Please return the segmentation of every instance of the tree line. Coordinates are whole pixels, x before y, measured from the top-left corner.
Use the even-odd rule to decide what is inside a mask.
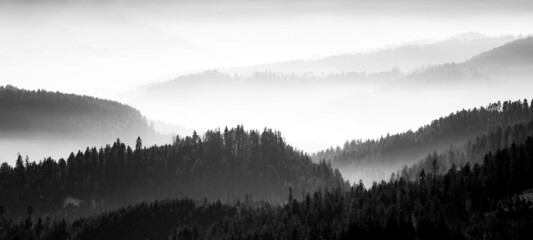
[[[21,89],[9,85],[0,87],[0,133],[3,138],[14,136],[34,136],[45,133],[47,137],[55,137],[74,136],[89,139],[103,140],[112,139],[120,136],[133,138],[140,135],[148,137],[157,137],[157,134],[147,120],[136,108],[113,101],[86,96],[39,90],[33,91]]]
[[[533,119],[533,104],[529,104],[528,100],[524,99],[523,101],[510,101],[491,103],[487,107],[483,107],[459,111],[433,121],[432,123],[421,127],[415,131],[409,131],[402,133],[384,136],[378,139],[346,141],[343,147],[332,148],[318,152],[312,156],[315,161],[324,159],[332,161],[333,165],[337,167],[356,166],[364,162],[377,164],[381,163],[395,163],[395,161],[419,159],[429,152],[438,149],[445,149],[452,145],[461,145],[478,136],[492,131],[499,128],[504,128],[519,123],[527,122]]]
[[[443,174],[422,170],[415,180],[400,178],[385,182],[375,183],[367,189],[361,182],[348,188],[340,187],[305,193],[302,198],[297,198],[297,193],[289,187],[287,201],[282,206],[246,198],[231,204],[217,202],[195,201],[188,199],[160,201],[135,205],[67,223],[62,220],[39,219],[32,216],[29,210],[25,219],[17,222],[1,218],[0,237],[15,239],[93,239],[111,238],[118,239],[393,239],[529,239],[533,233],[533,137],[529,137],[523,144],[512,144],[508,147],[485,155],[482,164],[466,164],[462,167],[453,166]]]
[[[395,173],[392,177],[401,177],[412,180],[416,179],[418,173],[423,170],[427,171],[435,171],[439,173],[444,173],[453,166],[461,167],[468,163],[471,165],[478,163],[482,163],[484,157],[487,152],[492,152],[509,147],[514,143],[517,144],[524,143],[529,136],[533,136],[533,121],[514,124],[513,126],[499,127],[468,141],[468,142],[462,145],[452,145],[446,149],[441,151],[435,151],[429,154],[423,159],[416,163],[410,166],[405,166],[399,171]]]
[[[286,188],[290,187],[299,192],[310,192],[320,188],[339,186],[347,186],[339,171],[333,169],[328,162],[313,163],[307,155],[286,144],[280,133],[270,129],[246,131],[241,125],[231,129],[208,131],[202,138],[196,134],[182,138],[177,136],[172,144],[148,147],[143,146],[142,140],[138,137],[134,150],[119,140],[112,144],[98,149],[93,147],[70,155],[67,159],[54,160],[50,158],[37,162],[32,162],[19,156],[14,167],[4,163],[0,166],[0,203],[8,216],[15,218],[24,214],[29,205],[34,209],[34,215],[73,217],[86,215],[112,209],[132,203],[185,196],[196,199],[208,198],[211,202],[220,199],[226,203],[249,194],[259,199],[279,201],[286,197]]]
[[[529,239],[533,233],[533,199],[531,195],[533,184],[533,138],[529,137],[524,144],[519,145],[513,144],[509,147],[486,155],[482,164],[466,165],[461,168],[453,165],[443,176],[422,170],[415,181],[400,178],[387,182],[376,183],[367,190],[360,183],[347,191],[338,189],[331,191],[318,191],[302,200],[289,199],[287,204],[274,210],[258,209],[226,219],[214,225],[206,234],[207,239],[394,239]]]

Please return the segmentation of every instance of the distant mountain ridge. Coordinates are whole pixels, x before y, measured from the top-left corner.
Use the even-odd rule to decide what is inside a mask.
[[[477,33],[466,33],[451,37],[445,40],[425,44],[413,43],[409,43],[403,46],[389,48],[366,53],[346,54],[321,58],[313,60],[298,60],[276,63],[271,63],[253,66],[222,70],[226,72],[248,73],[256,71],[270,71],[282,73],[294,73],[299,74],[308,72],[316,74],[327,74],[347,72],[375,72],[388,71],[394,68],[398,68],[404,72],[409,72],[425,65],[435,65],[453,62],[461,62],[467,60],[471,57],[500,46],[516,39],[514,36],[504,36],[490,37]]]
[[[527,92],[528,88],[529,64],[528,52],[531,45],[531,37],[514,41],[476,56],[470,56],[464,61],[422,67],[408,74],[397,69],[374,73],[368,72],[348,72],[323,75],[312,73],[288,73],[265,70],[244,74],[230,74],[217,70],[213,70],[179,76],[168,81],[146,85],[138,90],[138,94],[127,102],[149,115],[171,122],[178,122],[183,125],[206,129],[212,126],[222,126],[249,122],[256,123],[252,127],[261,127],[263,122],[277,122],[276,128],[281,129],[293,140],[292,144],[308,151],[315,151],[329,147],[328,142],[337,141],[331,132],[345,131],[346,128],[321,132],[330,139],[320,138],[321,146],[306,144],[309,139],[302,124],[290,125],[292,121],[304,122],[308,123],[307,128],[332,121],[338,126],[353,124],[349,119],[358,119],[362,113],[353,110],[364,105],[382,109],[381,102],[394,94],[396,99],[405,99],[406,95],[432,92],[432,96],[440,96],[448,98],[449,94],[461,93],[465,99],[471,98],[460,92],[472,91],[481,94],[485,100],[479,101],[476,105],[500,99],[511,99],[512,95],[501,92]],[[514,58],[503,67],[491,60],[495,54],[509,59]],[[398,106],[400,108],[417,103],[411,99]],[[282,116],[290,116],[290,121],[281,121]],[[455,102],[457,108],[463,107],[463,103]],[[395,100],[386,107],[401,103]],[[530,97],[526,94],[522,93],[518,96]],[[328,118],[332,114],[337,114],[335,118]],[[488,91],[493,98],[488,98]],[[163,102],[173,104],[159,104]],[[351,137],[347,135],[342,139]],[[482,94],[480,89],[485,89]]]
[[[329,84],[342,82],[347,83],[362,82],[366,80],[389,80],[393,78],[402,79],[418,79],[431,78],[436,75],[449,78],[488,77],[491,72],[485,73],[489,69],[510,70],[518,68],[533,69],[533,37],[529,37],[517,39],[510,36],[505,36],[498,38],[483,38],[477,34],[472,33],[473,36],[453,37],[445,41],[436,43],[445,52],[451,49],[439,45],[445,45],[449,41],[469,42],[490,39],[503,45],[493,44],[495,48],[489,48],[474,55],[465,56],[464,60],[455,60],[434,64],[428,61],[412,66],[413,72],[404,72],[402,67],[395,66],[373,71],[369,69],[342,71],[334,73],[321,74],[311,71],[299,71],[288,66],[286,70],[264,68],[257,69],[245,74],[232,74],[222,70],[210,70],[197,73],[179,76],[164,82],[149,84],[144,86],[139,97],[151,93],[172,94],[178,89],[185,93],[189,90],[196,90],[206,84],[223,87],[229,84],[248,85],[270,85],[274,84],[303,85],[308,83],[317,84]],[[410,45],[399,48],[382,51],[395,51],[400,52],[404,51],[409,54],[407,49],[423,49],[427,46]],[[369,53],[358,55],[363,62],[371,62],[374,54],[382,53]],[[404,57],[401,61],[399,56],[398,62],[407,61],[409,57]],[[342,58],[343,56],[330,57],[333,58]],[[429,49],[434,46],[428,43]],[[423,52],[424,56],[431,55]],[[321,61],[327,58],[315,61]]]
[[[483,67],[529,67],[533,67],[533,37],[526,37],[528,38],[519,39],[515,41],[510,42],[504,45],[485,52],[478,55],[465,62],[465,64],[474,66]]]
[[[513,77],[526,78],[533,73],[533,37],[528,37],[516,40],[477,55],[464,62],[453,63],[449,63],[420,68],[408,76],[414,79],[427,81],[450,80],[497,79],[512,79]]]

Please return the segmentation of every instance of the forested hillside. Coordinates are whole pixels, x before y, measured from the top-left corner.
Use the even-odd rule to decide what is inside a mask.
[[[118,140],[114,143],[101,148],[87,148],[84,152],[72,153],[68,159],[56,161],[50,158],[37,162],[24,161],[20,155],[14,167],[4,163],[0,168],[0,203],[10,217],[16,217],[22,214],[28,206],[32,206],[36,215],[47,215],[68,217],[85,215],[111,209],[131,203],[177,197],[229,201],[251,194],[254,198],[274,201],[285,200],[289,186],[298,194],[324,188],[346,185],[340,173],[325,162],[314,164],[307,155],[286,144],[280,133],[266,128],[263,132],[253,131],[245,131],[241,126],[233,129],[209,131],[202,137],[196,134],[183,138],[177,136],[172,144],[145,148],[140,137],[133,149]]]
[[[88,146],[98,146],[104,143],[110,142],[118,138],[130,144],[134,143],[135,139],[140,136],[149,144],[159,144],[171,141],[171,136],[157,133],[143,115],[136,108],[114,101],[85,96],[40,90],[30,90],[20,89],[9,85],[0,87],[0,162],[8,162],[13,164],[18,154],[29,157],[34,160],[39,160],[49,156],[67,158],[69,152],[84,148]]]
[[[377,183],[366,189],[361,183],[348,189],[319,190],[305,195],[304,199],[296,199],[294,193],[289,191],[288,200],[283,206],[273,206],[267,203],[254,202],[247,198],[240,202],[231,205],[201,201],[181,200],[145,203],[68,223],[37,218],[29,211],[25,220],[15,222],[4,217],[1,220],[0,237],[9,238],[40,239],[90,239],[111,237],[116,239],[311,239],[481,239],[528,239],[533,233],[533,203],[531,198],[533,185],[533,138],[529,137],[524,143],[486,154],[482,164],[466,165],[461,168],[454,166],[441,175],[423,171],[419,172],[414,182],[401,178],[388,182]]]
[[[527,100],[513,102],[509,101],[489,104],[488,107],[483,107],[459,111],[433,121],[431,124],[421,127],[417,130],[386,136],[376,140],[357,140],[347,141],[343,147],[331,148],[317,153],[312,157],[316,160],[322,159],[331,160],[334,166],[341,167],[352,167],[381,166],[386,165],[391,166],[408,165],[432,152],[448,148],[452,145],[460,146],[477,137],[498,130],[502,136],[502,128],[506,131],[500,143],[512,143],[507,128],[518,123],[525,123],[531,121],[533,116],[533,105],[529,104]],[[468,155],[467,159],[478,159]],[[495,148],[481,149],[484,150],[495,150]]]
[[[340,190],[334,191],[318,192],[302,201],[290,199],[287,205],[274,211],[262,209],[254,210],[241,214],[217,224],[208,233],[208,237],[214,239],[255,239],[259,238],[286,239],[466,239],[477,239],[481,236],[486,239],[528,239],[533,233],[533,205],[529,192],[533,186],[533,138],[529,138],[524,145],[515,145],[486,155],[483,165],[466,165],[458,170],[454,165],[445,175],[433,175],[429,173],[421,172],[415,181],[407,181],[401,178],[392,182],[376,184],[367,190],[361,186],[354,186],[347,193]]]
[[[68,136],[104,140],[108,138],[143,136],[152,137],[155,133],[144,116],[137,110],[129,106],[113,101],[100,99],[92,97],[41,90],[33,91],[21,89],[10,86],[0,86],[0,138],[45,136],[51,138]]]
[[[525,142],[528,137],[533,135],[533,120],[528,121],[507,126],[501,126],[475,138],[462,145],[453,145],[446,149],[441,151],[435,151],[429,154],[422,160],[411,166],[406,166],[395,174],[397,177],[401,177],[413,180],[417,178],[419,172],[423,170],[426,172],[431,172],[444,173],[453,166],[461,167],[467,164],[481,164],[486,152],[494,152],[500,149],[508,148],[513,144],[521,144]]]

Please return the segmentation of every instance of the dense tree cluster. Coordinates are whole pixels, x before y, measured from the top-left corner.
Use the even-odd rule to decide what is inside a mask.
[[[426,154],[436,149],[444,149],[452,145],[461,145],[474,138],[482,134],[487,133],[499,128],[506,129],[506,127],[517,123],[521,123],[529,121],[533,118],[533,104],[530,105],[526,99],[522,101],[508,101],[489,104],[489,106],[467,110],[458,111],[447,116],[434,120],[431,124],[421,127],[416,131],[409,131],[402,133],[392,135],[388,135],[377,140],[353,140],[345,143],[343,147],[331,148],[317,153],[312,157],[317,160],[322,159],[331,160],[334,165],[340,167],[352,165],[357,165],[361,163],[392,163],[401,159],[407,159],[412,160],[421,158]]]
[[[309,192],[323,187],[347,186],[338,170],[333,170],[327,162],[314,164],[307,155],[286,144],[280,133],[267,129],[262,132],[245,130],[239,126],[233,129],[209,131],[202,138],[196,134],[184,138],[176,137],[172,144],[147,148],[142,146],[142,141],[139,137],[134,150],[117,140],[114,144],[99,149],[87,148],[85,152],[72,153],[68,159],[56,161],[49,158],[39,162],[25,161],[19,156],[14,167],[5,163],[0,166],[0,203],[11,217],[20,216],[28,206],[33,206],[36,214],[43,215],[75,216],[98,212],[131,203],[176,197],[207,198],[211,200],[220,199],[227,201],[242,197],[247,193],[259,199],[278,200],[286,198],[286,188],[290,187],[299,192]]]
[[[44,134],[48,137],[72,136],[100,140],[114,139],[118,136],[133,138],[140,135],[150,137],[155,137],[156,133],[139,111],[129,106],[113,101],[100,99],[92,97],[56,92],[50,92],[42,90],[32,91],[17,88],[9,86],[0,86],[0,134],[3,138],[13,136],[34,136]]]
[[[32,218],[29,210],[25,221],[14,222],[1,218],[0,238],[49,239],[95,239],[102,238],[125,239],[338,239],[528,239],[533,235],[533,138],[529,137],[522,145],[513,144],[509,147],[486,155],[482,164],[467,164],[460,168],[454,166],[442,175],[420,172],[414,182],[401,178],[388,182],[376,183],[367,189],[360,183],[348,189],[339,188],[308,193],[301,199],[296,199],[293,190],[289,188],[288,202],[281,206],[246,199],[232,204],[223,204],[219,201],[210,203],[205,201],[180,200],[144,203],[91,217],[79,219],[68,225],[61,221],[52,221]]]
[[[194,200],[187,198],[183,199],[155,201],[150,203],[141,203],[116,210],[110,211],[90,217],[80,218],[68,223],[63,220],[54,220],[34,216],[29,213],[19,221],[8,220],[7,218],[0,216],[0,239],[52,239],[57,240],[66,239],[188,239],[192,236],[199,237],[200,233],[207,231],[210,226],[217,221],[232,217],[238,213],[243,206],[258,206],[266,203],[254,202],[248,197],[246,202],[238,202],[234,204],[224,204],[218,200],[213,202]]]
[[[487,152],[494,152],[500,149],[510,147],[512,143],[519,144],[524,143],[529,136],[533,136],[533,121],[519,123],[504,128],[500,127],[469,141],[461,146],[451,146],[447,149],[439,152],[435,151],[427,156],[419,162],[410,166],[405,166],[402,170],[397,172],[394,176],[401,177],[412,180],[416,179],[418,173],[422,170],[426,172],[436,169],[438,173],[444,173],[454,165],[460,167],[468,163],[472,165],[478,163],[482,163],[484,157]]]
[[[533,189],[533,138],[529,138],[524,145],[515,145],[486,156],[483,164],[467,165],[460,169],[453,166],[445,175],[434,175],[423,171],[415,181],[407,181],[402,178],[387,183],[375,184],[367,190],[361,185],[354,186],[347,193],[341,190],[317,192],[300,201],[289,198],[289,204],[274,210],[264,209],[254,209],[218,223],[206,234],[209,239],[527,239],[533,235],[533,206],[531,197],[522,192]]]

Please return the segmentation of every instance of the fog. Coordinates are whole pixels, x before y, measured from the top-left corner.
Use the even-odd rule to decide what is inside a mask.
[[[404,82],[399,80],[409,78],[407,70],[417,69],[414,63],[407,69],[389,70],[393,63],[379,69],[354,69],[365,73],[358,81],[324,84],[334,78],[318,72],[292,78],[288,69],[280,81],[290,79],[289,83],[257,85],[226,83],[228,79],[251,80],[246,76],[232,76],[231,69],[296,60],[314,60],[343,54],[368,53],[409,45],[442,41],[461,33],[478,32],[490,37],[527,35],[533,33],[533,3],[529,1],[409,1],[216,1],[81,1],[0,1],[0,85],[10,84],[29,89],[45,89],[118,100],[132,105],[167,131],[177,124],[184,131],[210,129],[240,124],[253,129],[273,128],[281,131],[289,143],[302,150],[312,152],[342,144],[349,139],[374,139],[386,134],[415,129],[437,118],[463,108],[479,107],[498,100],[530,98],[532,90],[527,78],[492,78],[489,84],[480,84],[479,79],[460,83],[448,81],[431,84],[421,81]],[[198,74],[214,69],[225,69],[226,76],[219,82],[206,81],[187,85],[176,84],[165,93],[149,91],[155,83],[165,87],[164,83],[177,77]],[[476,53],[470,52],[445,59],[451,62],[462,62]],[[84,144],[70,143],[65,145],[74,152]],[[314,79],[319,83],[305,84],[305,78]],[[50,154],[55,151],[43,145]],[[428,61],[425,65],[441,63]]]
[[[318,74],[329,74],[343,72],[374,72],[389,71],[396,68],[404,72],[409,72],[417,70],[423,66],[427,66],[466,61],[474,56],[502,45],[516,39],[516,36],[509,35],[492,37],[477,33],[471,32],[452,36],[444,40],[424,40],[409,42],[396,46],[387,47],[382,49],[366,52],[346,53],[323,58],[270,63],[252,66],[223,69],[224,72],[233,73],[249,74],[255,71],[271,71],[285,73],[290,73],[303,74],[311,72]]]
[[[162,145],[172,143],[173,136],[165,133],[155,134],[142,129],[130,128],[113,133],[108,129],[96,129],[93,127],[87,127],[86,129],[70,130],[70,133],[54,131],[48,128],[41,126],[36,126],[32,129],[22,130],[7,132],[3,129],[0,130],[0,163],[6,162],[12,165],[14,164],[19,154],[24,158],[27,156],[30,161],[39,161],[49,157],[56,160],[61,158],[66,159],[73,153],[76,155],[79,151],[84,152],[88,149],[96,148],[97,149],[104,148],[108,145],[112,146],[117,140],[134,149],[137,137],[140,137],[144,146]],[[172,133],[192,133],[192,130],[186,129],[180,129],[179,126],[173,126]],[[102,124],[110,123],[105,121],[99,122]],[[90,114],[85,118],[91,118]],[[69,116],[61,116],[65,119]],[[130,119],[122,119],[127,122]],[[4,111],[0,107],[0,112]],[[54,125],[53,123],[48,125]]]
[[[242,66],[297,59],[311,59],[323,56],[373,50],[422,39],[437,40],[461,33],[474,31],[493,36],[504,34],[526,34],[531,32],[531,5],[530,1],[500,2],[473,1],[468,3],[446,4],[442,1],[294,1],[224,1],[220,5],[207,1],[0,1],[0,84],[10,84],[31,89],[42,88],[115,99],[126,88],[157,81],[167,80],[180,74],[215,68]]]
[[[283,83],[249,85],[232,82],[229,77],[219,73],[214,74],[201,74],[177,79],[160,87],[154,86],[129,102],[148,115],[189,126],[200,126],[205,129],[243,124],[248,128],[261,129],[265,127],[279,129],[284,135],[287,141],[296,147],[308,152],[312,152],[339,145],[350,139],[376,139],[384,135],[418,129],[434,120],[458,110],[486,106],[490,103],[505,100],[531,99],[532,86],[528,84],[529,79],[525,78],[478,80],[472,79],[463,83],[457,82],[450,84],[446,82],[425,83],[421,81],[408,82],[404,79],[380,80],[376,78],[370,83],[364,83],[354,78],[347,78],[346,82],[336,81],[332,78],[295,82],[296,77],[282,76],[277,80]],[[185,79],[195,77],[199,85],[191,85],[184,83]],[[239,81],[260,81],[261,76],[252,76]],[[198,79],[213,79],[213,82],[203,82]],[[211,86],[208,90],[203,86]],[[165,102],[174,104],[159,104]]]

